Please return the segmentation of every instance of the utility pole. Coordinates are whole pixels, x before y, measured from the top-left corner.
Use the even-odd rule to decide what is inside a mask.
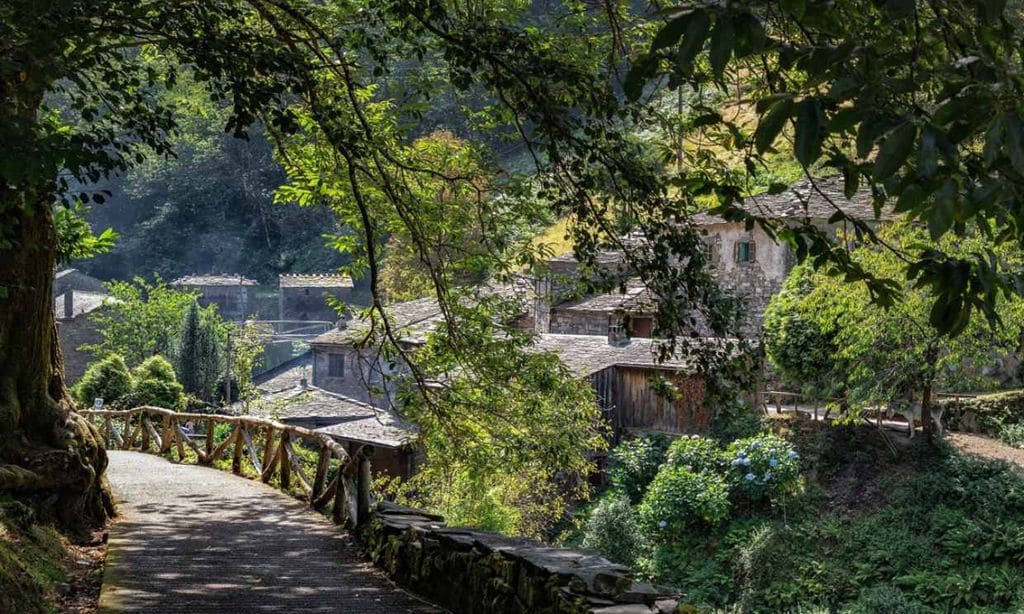
[[[230,405],[231,401],[231,389],[232,345],[232,331],[228,330],[227,336],[225,358],[226,370],[224,388],[225,386],[225,406]]]

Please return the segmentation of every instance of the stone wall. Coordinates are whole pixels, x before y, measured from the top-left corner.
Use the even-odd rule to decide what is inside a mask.
[[[335,288],[317,287],[280,287],[279,319],[307,321],[312,320],[334,322],[341,316],[329,305],[327,297],[331,296],[347,304],[352,303],[352,289],[349,285]]]
[[[98,330],[97,324],[89,319],[87,314],[81,314],[71,319],[58,319],[57,325],[58,337],[64,364],[65,380],[69,386],[74,384],[82,377],[88,365],[94,357],[91,353],[79,350],[81,346],[89,344],[96,344],[103,340]]]
[[[549,546],[532,540],[506,537],[495,533],[446,526],[439,516],[388,503],[380,503],[371,518],[361,529],[361,537],[376,562],[400,585],[458,614],[566,613],[645,614],[696,611],[679,604],[679,595],[667,590],[633,580],[631,571],[591,552]]]

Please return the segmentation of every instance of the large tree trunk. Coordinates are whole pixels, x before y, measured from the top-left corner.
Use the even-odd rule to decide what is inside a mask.
[[[0,215],[10,234],[4,237],[10,242],[0,247],[0,489],[34,500],[43,511],[50,513],[61,523],[73,529],[95,526],[103,522],[111,509],[103,474],[108,460],[95,428],[77,413],[63,378],[63,369],[57,337],[52,294],[53,275],[55,263],[55,232],[50,207],[51,190],[45,184],[32,194],[16,193],[0,179]],[[12,203],[16,197],[23,206]]]

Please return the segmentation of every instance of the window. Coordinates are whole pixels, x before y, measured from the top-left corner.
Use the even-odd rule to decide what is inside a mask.
[[[344,377],[345,356],[342,354],[328,354],[329,361],[328,364],[328,376],[338,378]]]
[[[755,243],[748,241],[736,242],[735,251],[735,258],[736,262],[741,264],[755,262]]]

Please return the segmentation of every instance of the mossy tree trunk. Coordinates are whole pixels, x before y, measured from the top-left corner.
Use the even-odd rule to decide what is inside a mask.
[[[53,307],[52,288],[57,246],[52,213],[54,175],[48,178],[43,168],[37,180],[26,180],[27,173],[15,178],[0,173],[0,352],[0,491],[32,499],[66,527],[83,528],[100,524],[111,510],[103,475],[107,460],[96,430],[76,410],[65,383]],[[0,84],[0,99],[16,102],[0,112],[5,134],[11,135],[10,126],[31,125],[41,94],[22,104]]]

